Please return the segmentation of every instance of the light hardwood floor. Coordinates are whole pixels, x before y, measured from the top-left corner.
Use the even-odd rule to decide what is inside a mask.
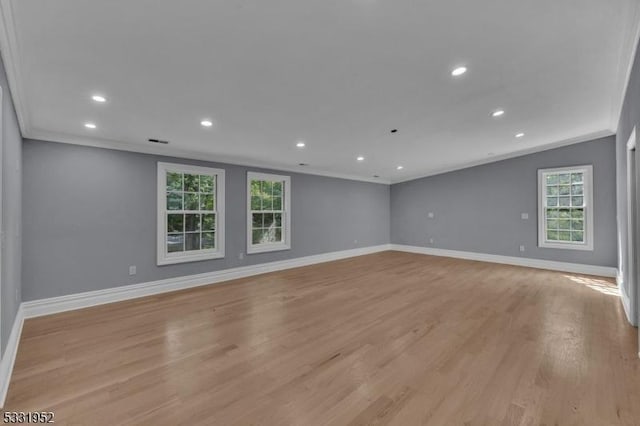
[[[231,282],[28,320],[25,324],[5,410],[54,410],[57,424],[96,425],[140,424],[157,425],[327,425],[390,424],[399,425],[640,425],[640,370],[636,330],[627,324],[613,283],[610,279],[396,252],[387,252],[264,275]]]

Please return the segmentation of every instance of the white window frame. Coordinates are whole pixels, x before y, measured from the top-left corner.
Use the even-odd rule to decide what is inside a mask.
[[[594,214],[593,191],[593,165],[583,165],[581,166],[576,166],[542,169],[538,169],[538,246],[542,248],[570,249],[575,250],[594,250]],[[575,173],[580,172],[584,174],[583,189],[583,196],[585,201],[584,214],[584,221],[585,225],[584,234],[584,242],[575,242],[569,241],[563,242],[547,240],[546,218],[545,211],[547,198],[546,197],[546,177],[548,174],[565,173]]]
[[[246,211],[247,221],[246,231],[247,243],[247,254],[253,254],[285,250],[291,249],[291,180],[290,176],[253,172],[247,172],[247,207]],[[283,182],[282,227],[283,241],[278,243],[252,244],[252,220],[251,197],[251,180],[265,180],[275,182]]]
[[[225,258],[225,170],[221,169],[181,164],[158,162],[157,169],[157,265],[165,265],[222,258]],[[172,211],[166,209],[166,176],[168,172],[199,174],[212,174],[216,175],[215,205],[216,219],[215,233],[216,243],[216,249],[202,249],[198,251],[167,253],[167,214]]]

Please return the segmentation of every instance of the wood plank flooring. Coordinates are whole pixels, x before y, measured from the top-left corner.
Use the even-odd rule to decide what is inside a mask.
[[[361,425],[367,424],[424,425],[640,425],[640,364],[636,329],[627,324],[613,280],[517,267],[396,252],[382,253],[258,276],[220,284],[28,320],[24,328],[5,410],[55,411],[56,424],[91,425]]]

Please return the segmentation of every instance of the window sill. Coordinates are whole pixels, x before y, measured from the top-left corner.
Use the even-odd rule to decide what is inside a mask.
[[[256,254],[269,252],[289,250],[291,249],[291,246],[287,244],[271,244],[273,245],[250,246],[247,250],[247,254]]]
[[[594,249],[592,244],[582,244],[560,243],[548,242],[538,243],[538,248],[544,248],[565,249],[569,250],[588,251],[593,251]]]
[[[202,253],[191,255],[180,256],[170,257],[158,257],[157,262],[157,266],[176,264],[181,263],[185,263],[215,259],[224,258],[225,256],[224,252],[214,252],[212,253]]]

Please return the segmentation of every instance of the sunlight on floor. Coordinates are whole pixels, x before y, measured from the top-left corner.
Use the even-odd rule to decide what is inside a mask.
[[[615,296],[620,296],[619,290],[616,285],[608,281],[600,279],[588,277],[580,276],[565,275],[565,277],[572,281],[576,283],[581,284],[591,289],[599,292],[603,294]]]

